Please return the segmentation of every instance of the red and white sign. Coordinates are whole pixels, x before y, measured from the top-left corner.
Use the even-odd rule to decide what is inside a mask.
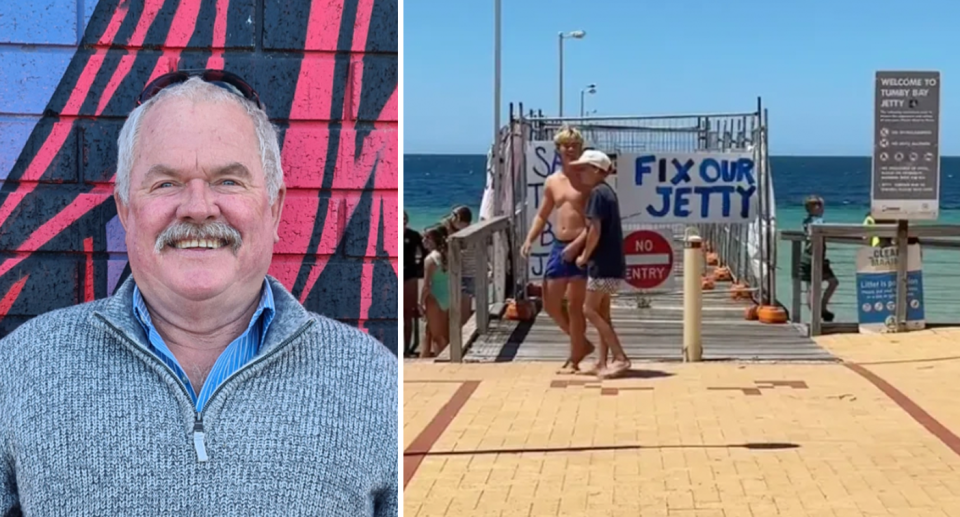
[[[626,236],[623,243],[626,262],[626,281],[635,288],[647,290],[667,287],[672,278],[674,256],[672,244],[672,235],[662,232],[651,230],[641,230],[630,233]]]

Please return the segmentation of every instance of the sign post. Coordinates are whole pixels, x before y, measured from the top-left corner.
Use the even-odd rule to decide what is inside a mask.
[[[626,282],[637,289],[644,290],[664,289],[672,287],[673,278],[672,274],[674,259],[673,248],[671,242],[672,237],[663,232],[651,230],[640,230],[628,234],[624,239],[623,244],[627,268],[626,277]]]
[[[871,215],[877,220],[897,219],[897,245],[900,256],[907,256],[908,221],[913,220],[937,220],[939,212],[940,172],[939,134],[940,124],[940,72],[877,71],[875,81],[874,144],[871,195]],[[908,329],[908,275],[907,260],[900,260],[896,273],[895,328],[900,331]]]
[[[939,132],[940,120],[940,72],[877,72],[875,84],[874,143],[871,200],[871,214],[876,219],[919,220],[937,220],[939,211],[940,171]]]

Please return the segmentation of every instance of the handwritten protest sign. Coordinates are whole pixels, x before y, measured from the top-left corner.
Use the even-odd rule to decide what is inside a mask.
[[[622,154],[619,158],[619,179],[617,189],[622,217],[625,223],[726,223],[749,222],[757,213],[758,176],[752,153],[670,153]]]
[[[560,156],[553,141],[536,141],[528,143],[526,150],[526,200],[525,215],[527,223],[527,231],[531,227],[539,209],[543,203],[544,183],[549,175],[561,169],[562,163]],[[534,242],[527,265],[530,280],[542,279],[552,245],[555,239],[549,219],[543,232]]]

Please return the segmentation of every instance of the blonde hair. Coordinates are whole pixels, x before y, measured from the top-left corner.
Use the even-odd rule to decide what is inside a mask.
[[[554,144],[559,147],[562,143],[574,143],[578,144],[582,147],[584,144],[584,140],[582,135],[578,129],[565,125],[564,124],[557,132],[554,137]]]

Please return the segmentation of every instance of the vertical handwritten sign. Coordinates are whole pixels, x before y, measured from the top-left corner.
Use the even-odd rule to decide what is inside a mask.
[[[562,166],[561,158],[553,141],[535,141],[528,143],[525,156],[526,166],[526,201],[525,214],[528,232],[543,202],[544,186],[547,177],[554,172],[560,170]],[[534,242],[528,262],[528,272],[530,280],[542,279],[551,247],[555,239],[552,229],[552,221],[548,220],[543,232]]]
[[[734,223],[751,221],[757,214],[758,175],[752,153],[712,153],[662,154],[649,153],[634,155],[619,155],[619,178],[617,189],[623,221],[631,223]]]

